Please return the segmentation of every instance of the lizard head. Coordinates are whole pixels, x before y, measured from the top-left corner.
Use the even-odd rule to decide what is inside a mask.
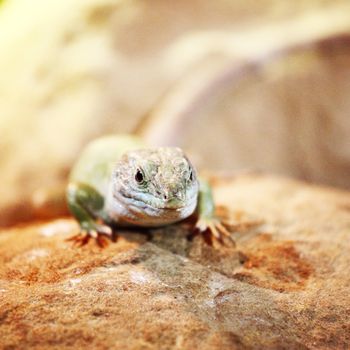
[[[115,166],[112,176],[110,195],[112,196],[109,210],[124,221],[141,226],[159,226],[179,221],[191,215],[196,207],[199,186],[195,169],[181,149],[168,147],[163,148],[145,149],[127,152]]]

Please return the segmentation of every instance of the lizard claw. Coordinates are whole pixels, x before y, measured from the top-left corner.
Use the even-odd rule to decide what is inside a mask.
[[[106,248],[104,247],[108,246],[108,242],[102,235],[98,235],[96,238],[96,242],[99,247],[102,248]]]
[[[66,239],[66,241],[73,241],[73,245],[77,245],[77,246],[81,247],[89,243],[90,239],[93,238],[99,247],[104,248],[108,245],[108,241],[102,236],[107,236],[111,238],[112,238],[113,232],[112,230],[109,226],[97,224],[93,227],[95,228],[91,228],[84,230],[84,229],[78,234]]]
[[[197,222],[194,229],[196,233],[202,233],[203,237],[207,244],[213,245],[213,239],[217,240],[220,244],[225,245],[225,239],[229,241],[234,248],[236,244],[231,235],[226,224],[219,219],[214,217],[209,219],[205,218],[200,218]]]
[[[73,243],[73,245],[81,247],[87,244],[90,240],[92,236],[88,233],[81,232],[78,234],[73,236],[66,239],[66,241],[72,241]]]

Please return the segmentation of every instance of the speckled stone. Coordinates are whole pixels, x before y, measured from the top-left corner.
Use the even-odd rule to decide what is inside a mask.
[[[76,233],[78,227],[74,220],[66,218],[4,230],[0,232],[0,349],[7,349],[207,349],[344,349],[350,347],[350,243],[350,193],[317,187],[284,179],[249,175],[215,182],[215,195],[218,203],[229,207],[236,222],[234,234],[238,248],[206,245],[200,236],[187,241],[188,223],[152,230],[150,239],[141,232],[122,232],[118,241],[102,250],[92,242],[82,248],[74,247],[65,239]]]

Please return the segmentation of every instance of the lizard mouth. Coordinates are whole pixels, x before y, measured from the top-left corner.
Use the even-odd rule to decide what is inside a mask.
[[[139,200],[131,205],[133,207],[137,210],[141,210],[148,214],[148,215],[156,217],[157,216],[167,215],[174,216],[181,216],[181,213],[185,211],[189,207],[193,207],[193,201],[186,202],[180,201],[169,203],[164,204],[166,205],[156,205],[159,203],[148,203],[142,200]]]
[[[174,198],[164,203],[166,204],[162,206],[162,209],[175,210],[180,210],[187,206],[188,204],[188,200],[178,199],[179,198]]]
[[[134,222],[134,224],[142,226],[148,226],[153,227],[162,226],[180,221],[191,215],[194,211],[196,207],[196,203],[190,203],[187,204],[180,207],[155,207],[146,203],[145,202],[143,207],[130,207],[129,209],[133,212],[135,216],[141,218],[141,224],[138,222]]]
[[[159,208],[160,210],[172,212],[179,212],[185,208],[185,206],[177,207],[176,208],[170,207],[165,207],[167,206]]]
[[[153,225],[158,226],[179,221],[191,215],[195,209],[197,204],[197,198],[195,197],[184,200],[175,198],[165,202],[159,198],[155,197],[148,201],[143,198],[138,197],[138,198],[133,197],[128,193],[120,193],[117,192],[113,194],[114,197],[124,209],[125,213],[128,212],[127,218],[138,218],[137,222],[131,219],[131,222],[138,225],[140,221],[144,225],[148,226]]]
[[[159,210],[173,212],[178,212],[182,210],[187,206],[186,203],[182,203],[167,205],[158,206],[147,203],[142,201],[143,207],[143,208],[147,208],[155,210]]]
[[[194,212],[197,205],[197,198],[193,197],[187,198],[186,201],[180,200],[168,203],[164,203],[164,201],[159,200],[148,201],[142,200],[143,198],[137,198],[117,192],[113,194],[115,206],[113,210],[117,213],[117,217],[133,225],[139,226],[156,227],[162,226],[180,221],[188,217]]]
[[[159,198],[155,197],[151,201],[146,201],[142,198],[135,198],[126,193],[119,194],[126,199],[130,204],[140,208],[147,208],[155,210],[178,211],[183,210],[187,205],[193,201],[190,199],[184,200],[176,198],[171,199],[165,202]],[[114,195],[115,199],[120,199],[118,195]]]

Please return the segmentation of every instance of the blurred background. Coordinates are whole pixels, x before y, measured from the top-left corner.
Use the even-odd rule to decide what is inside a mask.
[[[55,0],[1,0],[0,8],[0,227],[36,218],[50,217],[64,212],[62,194],[70,167],[85,144],[93,138],[110,133],[139,133],[152,145],[179,145],[187,151],[200,169],[225,173],[253,170],[285,175],[321,184],[350,189],[350,0],[261,0],[257,1],[241,0]]]

